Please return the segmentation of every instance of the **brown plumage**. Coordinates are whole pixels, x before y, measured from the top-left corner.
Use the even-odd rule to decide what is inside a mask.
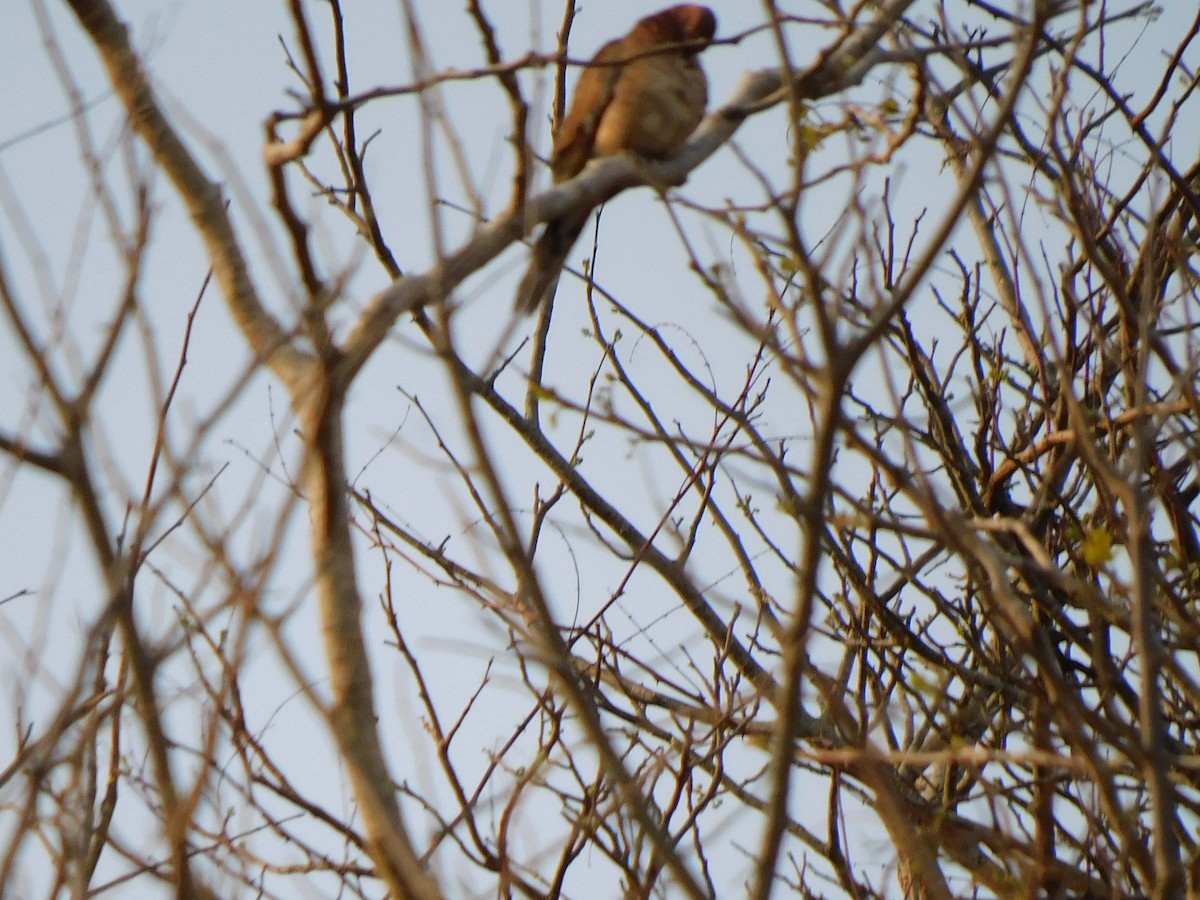
[[[696,57],[713,38],[717,22],[710,8],[685,3],[641,19],[627,35],[604,45],[581,74],[568,112],[556,133],[550,163],[555,184],[577,176],[590,158],[629,153],[658,160],[675,156],[702,119],[707,102],[707,81]],[[566,258],[591,213],[588,209],[548,222],[533,249],[533,258],[517,292],[517,311],[530,313],[554,292]]]

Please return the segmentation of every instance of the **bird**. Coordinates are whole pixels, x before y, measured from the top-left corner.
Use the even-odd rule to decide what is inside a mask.
[[[682,3],[640,19],[629,33],[602,46],[580,76],[568,111],[555,134],[550,161],[553,182],[558,185],[578,175],[590,159],[627,153],[650,159],[666,159],[677,155],[704,116],[708,98],[707,80],[696,56],[714,40],[717,19],[709,7]],[[516,294],[516,310],[523,314],[532,312],[553,295],[568,255],[592,211],[583,208],[547,222],[533,249],[532,258]]]

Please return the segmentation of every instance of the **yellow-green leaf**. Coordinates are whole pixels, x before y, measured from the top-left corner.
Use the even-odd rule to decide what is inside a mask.
[[[1085,536],[1081,547],[1084,559],[1089,566],[1094,569],[1101,566],[1112,558],[1113,537],[1105,526],[1089,531]]]

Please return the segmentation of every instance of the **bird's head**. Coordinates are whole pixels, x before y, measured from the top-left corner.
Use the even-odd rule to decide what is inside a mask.
[[[639,26],[652,32],[660,43],[680,43],[697,42],[695,49],[689,49],[688,53],[699,53],[714,38],[716,27],[716,19],[714,13],[707,7],[693,4],[681,4],[656,13],[641,20]]]

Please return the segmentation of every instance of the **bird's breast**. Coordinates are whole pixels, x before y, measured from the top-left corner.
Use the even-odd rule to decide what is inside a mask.
[[[707,101],[707,82],[702,70],[694,59],[673,55],[639,60],[625,67],[616,85],[612,99],[602,115],[596,132],[593,156],[607,156],[630,152],[650,158],[664,158],[676,155],[703,117]]]

